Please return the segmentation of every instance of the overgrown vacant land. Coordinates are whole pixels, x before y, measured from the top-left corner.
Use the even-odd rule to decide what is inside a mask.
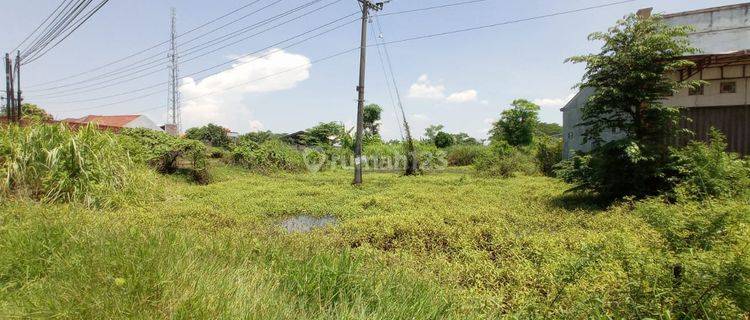
[[[725,265],[747,266],[747,200],[712,203],[713,209],[726,220],[718,234],[690,234],[688,230],[707,230],[711,221],[689,218],[704,209],[694,203],[667,205],[658,200],[617,205],[605,211],[584,205],[582,200],[562,193],[571,186],[546,177],[519,177],[507,179],[481,179],[463,170],[407,178],[390,173],[368,173],[364,187],[352,188],[350,171],[336,171],[313,174],[258,175],[233,166],[214,167],[214,183],[203,187],[174,176],[152,176],[158,195],[152,200],[136,201],[119,209],[92,210],[76,205],[44,205],[26,201],[3,203],[0,212],[0,313],[3,317],[134,318],[244,318],[266,319],[347,318],[477,318],[502,316],[567,318],[600,317],[669,317],[670,311],[685,308],[703,309],[710,317],[741,318],[744,306],[723,291],[733,288],[740,297],[747,279],[736,279],[737,288],[713,276]],[[304,233],[289,233],[278,225],[283,218],[303,214],[316,216],[331,215],[340,219],[337,225]],[[706,241],[711,246],[702,248],[690,241]],[[690,223],[700,228],[689,229],[680,223]],[[677,279],[677,266],[685,270]],[[696,249],[681,250],[686,245]]]

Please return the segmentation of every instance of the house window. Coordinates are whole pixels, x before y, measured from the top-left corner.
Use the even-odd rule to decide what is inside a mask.
[[[699,95],[703,95],[704,93],[704,85],[700,85],[699,87],[691,87],[689,90],[689,94],[690,96]]]
[[[571,139],[573,138],[573,132],[568,132],[568,138]]]
[[[737,83],[733,81],[734,82],[722,82],[720,86],[720,92],[723,93],[736,93],[737,85]]]

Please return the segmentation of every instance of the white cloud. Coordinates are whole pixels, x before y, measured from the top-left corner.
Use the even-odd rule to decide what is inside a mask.
[[[420,120],[425,121],[429,119],[429,117],[427,115],[423,114],[413,114],[412,117],[417,120]]]
[[[409,90],[409,97],[412,98],[428,99],[439,100],[445,97],[444,90],[445,92],[445,87],[442,85],[433,85],[428,78],[427,74],[422,74],[418,79],[416,83],[412,84]]]
[[[266,93],[294,88],[298,83],[309,78],[310,74],[310,59],[304,56],[290,53],[277,49],[271,49],[268,53],[242,58],[229,69],[196,82],[193,78],[184,78],[180,87],[181,96],[186,100],[182,107],[182,117],[185,128],[202,125],[211,122],[228,127],[235,131],[262,130],[265,126],[256,119],[252,119],[252,112],[245,99],[248,94]]]
[[[454,93],[450,95],[446,98],[446,101],[452,103],[461,103],[472,102],[477,100],[477,91],[472,89],[468,90],[467,90]]]
[[[575,93],[570,93],[567,97],[555,98],[546,98],[534,99],[532,102],[542,107],[553,108],[561,108],[571,100],[575,95]]]
[[[474,102],[478,100],[478,93],[476,90],[472,89],[456,92],[446,95],[446,86],[439,84],[433,84],[430,80],[427,74],[422,74],[415,83],[410,86],[408,97],[419,99],[438,100],[442,102],[451,103],[461,103]],[[481,103],[486,104],[488,103],[485,99]]]
[[[488,105],[489,103],[489,101],[487,100],[481,100],[480,103],[484,105]]]

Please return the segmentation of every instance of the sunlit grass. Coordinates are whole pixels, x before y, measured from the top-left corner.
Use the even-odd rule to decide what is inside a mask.
[[[99,318],[404,319],[517,317],[522,318],[659,317],[673,304],[671,259],[666,240],[626,205],[605,210],[586,205],[584,200],[562,194],[570,186],[550,178],[521,176],[509,179],[481,179],[465,169],[406,178],[393,173],[366,173],[363,187],[352,187],[350,171],[297,174],[262,175],[216,163],[212,175],[214,183],[206,186],[192,185],[179,176],[159,177],[157,183],[164,194],[163,200],[99,212],[70,205],[43,205],[20,202],[0,206],[0,315],[26,317]],[[338,225],[304,234],[288,234],[277,225],[283,218],[300,214],[338,217]],[[722,314],[732,314],[734,309],[726,307]]]

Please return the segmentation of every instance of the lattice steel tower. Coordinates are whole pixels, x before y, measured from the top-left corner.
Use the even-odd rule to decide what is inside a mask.
[[[168,119],[175,128],[177,133],[181,132],[180,105],[179,80],[179,74],[178,55],[176,45],[177,32],[176,29],[176,12],[175,8],[171,8],[171,33],[170,50],[168,54],[169,61],[169,65],[168,69],[169,73],[168,112]]]

